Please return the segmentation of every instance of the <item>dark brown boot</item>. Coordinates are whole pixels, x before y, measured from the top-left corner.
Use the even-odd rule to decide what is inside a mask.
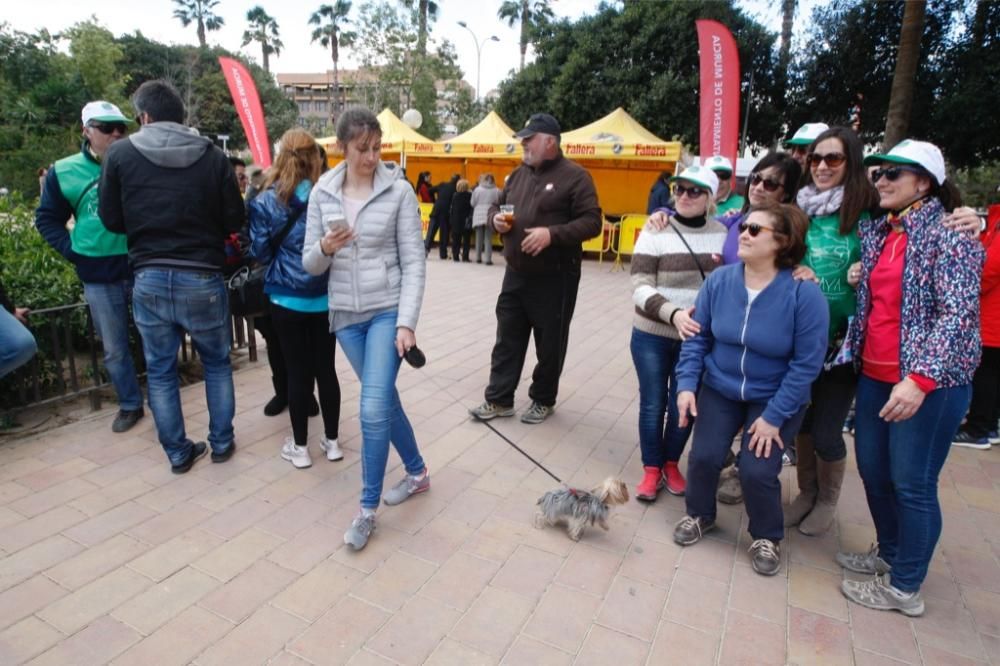
[[[833,523],[846,468],[846,459],[832,462],[827,462],[817,458],[818,481],[819,489],[816,503],[813,509],[800,523],[798,529],[803,535],[816,536],[826,533]]]
[[[817,479],[817,459],[815,455],[812,436],[801,432],[795,439],[798,458],[796,469],[799,493],[789,506],[784,509],[784,527],[791,527],[797,525],[812,511],[817,499],[819,489]]]

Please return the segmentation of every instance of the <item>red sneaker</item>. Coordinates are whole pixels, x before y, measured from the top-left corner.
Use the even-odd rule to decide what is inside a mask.
[[[662,473],[666,489],[671,494],[677,496],[684,496],[686,488],[686,482],[678,467],[678,462],[667,462],[663,468]]]
[[[636,488],[635,493],[636,499],[650,502],[654,501],[657,497],[659,490],[664,487],[664,480],[660,469],[652,466],[646,466],[644,469],[644,475],[642,480]]]

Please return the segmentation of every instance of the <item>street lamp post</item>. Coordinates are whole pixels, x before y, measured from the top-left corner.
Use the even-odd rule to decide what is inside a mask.
[[[496,35],[492,35],[479,41],[475,34],[465,21],[458,21],[457,24],[469,31],[473,37],[477,50],[477,55],[476,100],[478,102],[480,98],[480,71],[481,51],[484,44],[489,41],[499,42],[500,40]]]

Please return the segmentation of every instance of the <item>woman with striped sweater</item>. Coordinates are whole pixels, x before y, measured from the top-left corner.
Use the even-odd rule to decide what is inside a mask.
[[[639,433],[644,475],[636,490],[637,500],[653,501],[662,487],[674,495],[684,495],[686,481],[677,467],[691,428],[691,424],[683,428],[678,423],[675,368],[683,340],[698,333],[701,328],[692,317],[695,298],[706,276],[718,263],[727,232],[727,228],[714,219],[714,199],[719,180],[712,171],[703,167],[690,167],[670,181],[676,212],[671,214],[661,209],[653,214],[637,240],[631,263],[631,276],[635,309],[630,347],[639,382]]]

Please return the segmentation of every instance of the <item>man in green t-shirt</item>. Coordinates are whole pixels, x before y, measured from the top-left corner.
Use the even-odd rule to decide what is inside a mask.
[[[717,209],[717,216],[721,216],[732,210],[741,210],[744,204],[744,197],[737,194],[732,189],[734,169],[729,159],[720,155],[716,155],[705,160],[705,165],[716,174],[719,180],[719,185],[715,200]]]

